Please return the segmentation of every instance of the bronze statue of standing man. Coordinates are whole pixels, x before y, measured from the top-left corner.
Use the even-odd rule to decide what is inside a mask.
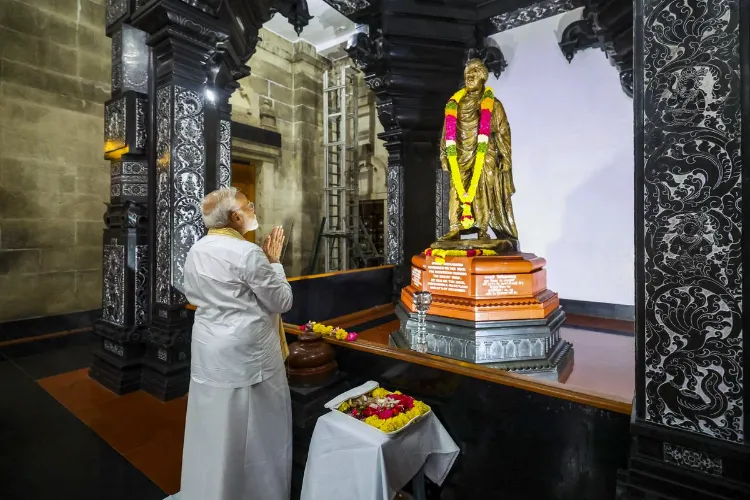
[[[445,120],[441,141],[440,156],[442,168],[451,173],[451,187],[449,197],[449,209],[450,231],[434,244],[434,248],[493,248],[499,250],[518,250],[518,236],[511,199],[515,191],[512,174],[510,126],[502,104],[485,84],[488,78],[488,69],[480,59],[471,59],[464,69],[465,86],[451,98],[446,106]]]

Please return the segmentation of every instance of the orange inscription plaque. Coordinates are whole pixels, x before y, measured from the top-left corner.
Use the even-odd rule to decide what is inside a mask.
[[[422,270],[416,267],[412,267],[412,278],[411,282],[414,287],[421,290],[422,288]]]
[[[477,283],[476,296],[497,297],[525,295],[523,288],[526,288],[524,280],[518,275],[476,275]]]
[[[428,258],[426,269],[427,278],[424,286],[424,290],[434,293],[439,293],[443,295],[465,296],[469,293],[470,287],[470,276],[466,264],[460,261],[446,262],[443,264],[439,264]]]

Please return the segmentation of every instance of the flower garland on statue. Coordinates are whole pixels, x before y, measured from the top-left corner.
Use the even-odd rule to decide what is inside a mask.
[[[338,410],[386,433],[397,431],[416,418],[429,412],[431,408],[422,402],[416,400],[397,391],[391,392],[381,388],[377,388],[369,393],[346,401],[339,405]]]
[[[457,250],[448,250],[427,248],[424,252],[425,255],[434,257],[437,264],[445,264],[445,257],[450,256],[466,257],[489,256],[497,255],[497,252],[490,250],[477,249]]]
[[[457,160],[456,134],[458,102],[466,95],[466,89],[461,89],[452,96],[445,107],[445,135],[446,153],[450,168],[452,180],[462,204],[462,214],[459,220],[464,229],[469,229],[474,225],[475,221],[472,210],[472,204],[475,197],[484,163],[491,129],[491,118],[494,105],[494,95],[491,87],[485,87],[480,106],[481,111],[479,124],[478,139],[472,176],[468,190],[464,187]]]
[[[338,340],[352,341],[357,340],[358,334],[354,332],[348,332],[341,328],[337,327],[328,326],[318,323],[310,321],[307,324],[299,326],[301,331],[310,333],[310,332],[319,334],[322,336],[332,337]]]

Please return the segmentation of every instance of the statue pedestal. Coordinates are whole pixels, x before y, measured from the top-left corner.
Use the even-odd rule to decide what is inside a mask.
[[[412,259],[412,283],[401,291],[401,299],[396,311],[401,321],[401,329],[391,338],[396,345],[409,348],[416,343],[417,313],[413,302],[414,292],[425,291],[432,293],[432,302],[425,318],[429,353],[516,372],[561,381],[566,380],[573,366],[573,349],[570,343],[560,338],[559,330],[566,317],[556,293],[546,288],[545,260],[532,254],[513,253],[504,255],[471,257],[446,257],[444,263],[438,263],[434,257],[419,255]]]

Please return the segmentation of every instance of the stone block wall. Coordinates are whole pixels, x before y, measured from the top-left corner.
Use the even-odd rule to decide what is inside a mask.
[[[102,158],[103,122],[103,104],[110,92],[111,41],[104,34],[104,0],[2,0],[0,4],[0,322],[10,320],[98,309],[101,301],[101,253],[103,218],[109,196],[109,172]]]
[[[348,58],[333,62],[317,54],[313,46],[303,41],[293,43],[264,29],[260,34],[263,40],[250,62],[252,75],[240,81],[241,87],[232,97],[233,120],[255,126],[278,130],[282,136],[282,147],[277,161],[256,169],[256,205],[260,223],[259,238],[275,225],[282,225],[288,230],[293,227],[284,263],[289,276],[307,274],[323,214],[323,76],[326,70],[336,69],[345,64],[351,64]],[[386,199],[387,152],[376,135],[384,130],[376,115],[374,97],[360,76],[359,97],[360,199]],[[322,253],[325,246],[321,243],[318,269],[322,269]]]
[[[262,41],[250,62],[252,75],[240,81],[241,87],[232,97],[233,121],[276,130],[282,135],[282,146],[276,161],[256,165],[256,207],[260,227],[257,235],[262,238],[274,225],[284,225],[290,238],[284,263],[288,276],[306,274],[310,264],[323,210],[323,155],[322,145],[323,115],[322,96],[324,71],[330,67],[330,62],[317,54],[313,46],[303,41],[294,43],[266,30],[261,30]]]
[[[383,132],[383,127],[378,118],[375,105],[375,96],[369,89],[364,81],[364,75],[360,75],[359,96],[359,121],[358,125],[360,153],[359,192],[360,199],[369,200],[385,200],[387,197],[386,174],[388,154],[384,146],[384,142],[377,138],[378,133]]]

